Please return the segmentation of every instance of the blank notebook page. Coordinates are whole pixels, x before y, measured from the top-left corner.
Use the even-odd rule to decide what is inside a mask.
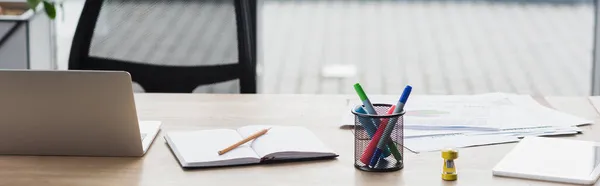
[[[285,126],[274,126],[267,133],[252,141],[252,147],[260,157],[277,152],[304,152],[327,153],[332,153],[332,150],[326,147],[322,141],[309,130],[303,127]],[[249,136],[263,129],[268,128],[272,126],[262,126],[259,125],[255,126],[248,126],[237,129],[238,131],[243,137]]]
[[[533,175],[531,177],[558,177],[579,179],[588,178],[600,162],[600,149],[593,141],[578,141],[565,139],[536,137],[527,137],[518,144],[493,168],[495,174]]]
[[[206,162],[243,158],[258,158],[253,149],[251,149],[248,143],[240,146],[220,156],[217,152],[223,149],[242,140],[241,136],[234,130],[224,129],[217,129],[215,130],[211,130],[188,132],[170,132],[168,136],[173,144],[174,145],[173,150],[179,153],[182,159],[187,163]]]

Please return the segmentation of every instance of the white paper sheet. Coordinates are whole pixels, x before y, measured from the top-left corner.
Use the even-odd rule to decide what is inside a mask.
[[[593,123],[592,121],[555,110],[541,105],[529,96],[499,93],[491,93],[489,94],[470,95],[432,96],[416,96],[412,97],[407,104],[405,109],[407,113],[404,117],[404,128],[425,130],[429,129],[453,131],[454,130],[472,130],[479,131],[483,130],[546,126],[576,126]],[[357,100],[349,101],[347,116],[346,114],[341,122],[341,126],[347,126],[354,125],[354,116],[348,111],[354,106],[361,103]]]
[[[406,113],[404,117],[404,146],[415,152],[436,151],[448,147],[465,147],[518,141],[518,137],[527,136],[544,136],[581,133],[581,129],[574,127],[592,123],[592,121],[546,107],[540,104],[530,96],[501,93],[490,93],[474,95],[420,95],[412,96],[405,107]],[[349,111],[354,107],[362,103],[357,99],[348,101],[348,113],[342,120],[342,126],[354,126],[354,117]],[[394,99],[383,103],[394,104]],[[371,102],[380,104],[380,100]]]
[[[458,148],[476,146],[505,143],[518,141],[519,137],[532,136],[548,136],[557,135],[576,134],[582,131],[577,127],[531,127],[533,128],[510,129],[506,129],[492,132],[488,131],[482,132],[469,132],[458,134],[448,134],[412,137],[404,137],[404,146],[408,149],[414,152],[425,152],[442,150],[446,148]]]
[[[499,135],[485,136],[477,136],[455,135],[449,135],[447,136],[437,136],[405,139],[404,142],[405,147],[411,151],[416,152],[422,152],[437,151],[449,148],[455,148],[477,146],[482,145],[497,144],[504,143],[515,142],[519,141],[519,138],[514,136]]]

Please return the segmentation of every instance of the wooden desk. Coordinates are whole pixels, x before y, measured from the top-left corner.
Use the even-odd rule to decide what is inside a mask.
[[[236,95],[170,94],[137,94],[136,98],[139,116],[143,120],[160,120],[164,122],[163,130],[146,155],[141,158],[75,157],[0,156],[0,185],[128,185],[215,185],[248,186],[279,185],[438,185],[562,185],[555,183],[496,177],[492,176],[491,169],[516,143],[462,149],[457,164],[460,180],[453,182],[445,182],[440,179],[442,161],[439,152],[415,154],[406,150],[404,170],[390,173],[372,173],[360,171],[353,167],[353,136],[351,131],[339,129],[336,125],[340,120],[340,114],[347,111],[346,102],[348,98],[354,99],[355,95],[331,95],[325,96],[303,95]],[[186,171],[181,169],[162,138],[163,131],[221,128],[234,128],[251,124],[300,125],[308,127],[340,155],[339,159],[323,161],[262,165]],[[540,101],[559,110],[598,121],[599,116],[594,106],[600,106],[600,98],[570,97],[548,97]],[[571,138],[600,141],[600,130],[595,126],[586,126],[583,134]]]

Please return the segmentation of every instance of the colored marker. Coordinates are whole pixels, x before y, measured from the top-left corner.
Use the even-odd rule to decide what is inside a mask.
[[[373,120],[365,117],[360,117],[359,115],[358,119],[361,124],[366,131],[369,136],[372,140],[375,139],[375,135],[377,130],[378,130],[374,123],[373,124]],[[359,107],[355,108],[355,112],[363,114],[367,114],[363,107],[361,106],[357,106]],[[376,142],[375,144],[368,154],[368,158],[365,162],[364,160],[363,163],[368,164],[371,157],[372,153],[376,146]],[[387,149],[383,152],[385,158],[386,157],[390,155],[390,151],[391,150]],[[395,146],[394,146],[392,150],[395,150],[396,154],[400,154]],[[395,107],[395,106],[396,105],[392,106]]]
[[[360,161],[365,164],[369,165],[372,158],[373,153],[383,133],[385,127],[389,119],[385,118],[386,119],[382,119],[381,124],[372,138],[372,139],[368,144],[363,153],[361,156]],[[393,114],[394,111],[396,106],[394,105],[388,109],[387,114]]]
[[[374,108],[372,104],[368,98],[366,94],[359,83],[355,83],[357,84],[354,84],[354,88],[362,102],[365,110],[366,110],[367,114],[376,115],[377,115],[377,113]],[[375,119],[373,119],[376,126],[377,128],[379,125],[379,120]]]
[[[360,123],[365,129],[369,136],[369,137],[373,137],[377,129],[374,122],[370,119],[366,117],[361,117],[359,114],[358,119]],[[358,113],[365,114],[367,114],[363,106],[357,106],[354,111]]]
[[[380,140],[377,145],[377,148],[373,154],[372,158],[371,159],[370,165],[373,166],[376,164],[381,155],[382,151],[387,143],[394,128],[394,124],[397,122],[397,118],[391,118],[385,128]],[[412,90],[412,87],[409,85],[407,85],[404,90],[399,100],[395,109],[394,108],[394,113],[400,113],[404,110],[403,109]]]

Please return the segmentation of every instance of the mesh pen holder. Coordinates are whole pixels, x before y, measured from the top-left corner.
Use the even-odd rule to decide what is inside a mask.
[[[356,112],[356,108],[351,111],[355,115],[354,136],[355,152],[354,157],[355,163],[355,167],[360,170],[374,172],[386,172],[399,170],[403,168],[403,118],[404,112],[389,115],[385,114],[392,105],[390,104],[372,104],[378,115],[373,115]],[[379,151],[381,155],[377,157],[375,151],[379,147]],[[386,127],[389,135],[386,137],[382,136],[386,134]],[[380,132],[382,137],[377,137]],[[354,108],[362,107],[360,105]]]

